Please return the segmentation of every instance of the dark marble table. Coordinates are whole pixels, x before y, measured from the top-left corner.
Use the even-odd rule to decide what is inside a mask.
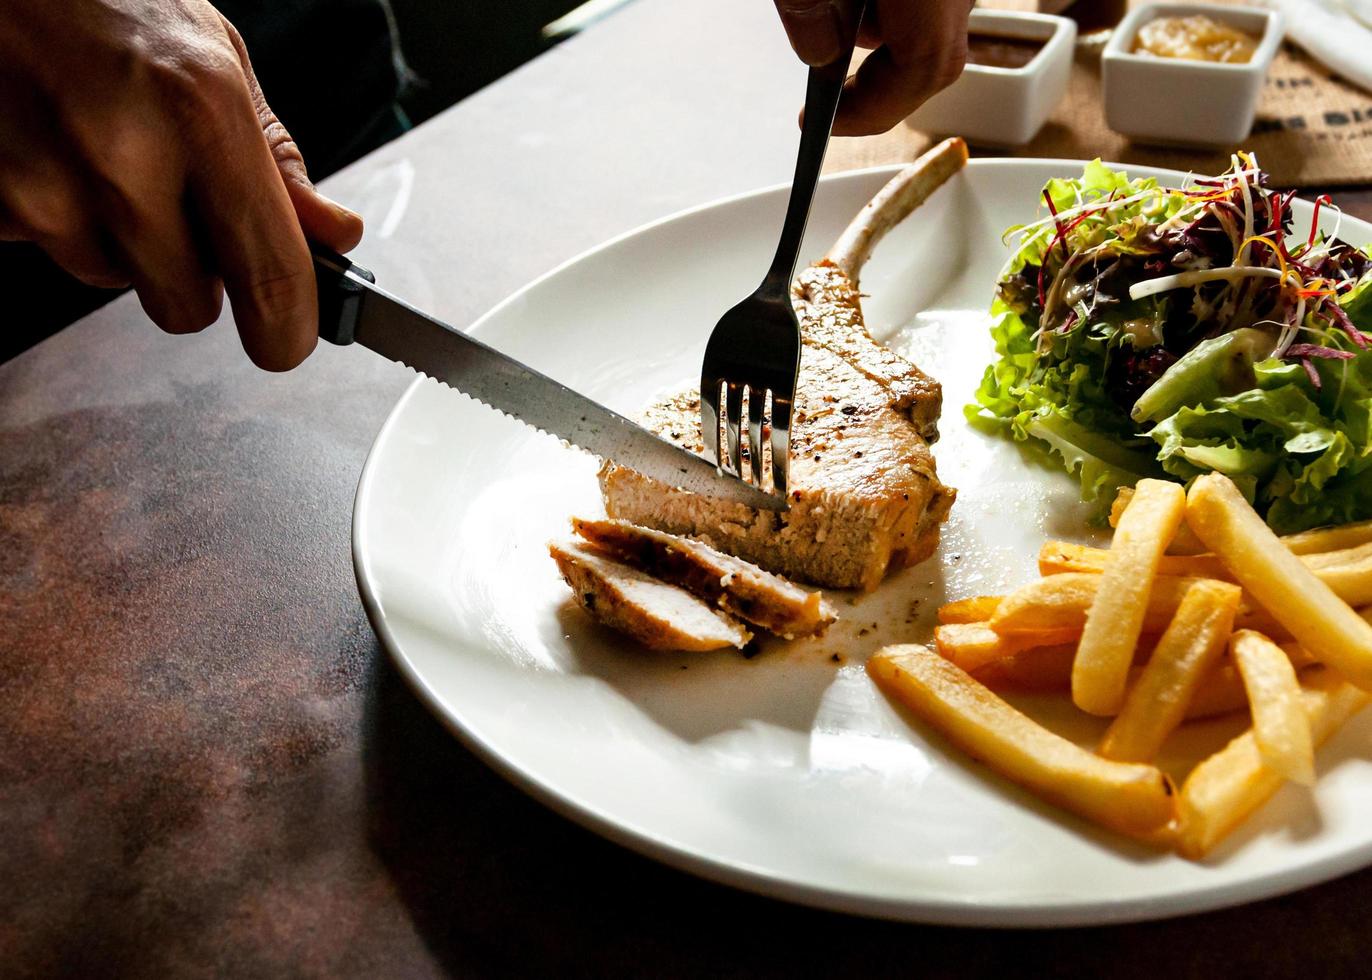
[[[363,614],[349,563],[352,491],[371,439],[411,375],[360,350],[321,349],[300,371],[271,377],[248,366],[228,320],[194,339],[159,335],[128,296],[0,368],[0,976],[386,975],[1019,975],[1367,975],[1372,949],[1366,914],[1372,871],[1247,908],[1175,921],[1097,930],[1002,932],[924,928],[849,918],[751,896],[681,874],[608,843],[534,803],[472,757],[418,704],[389,665]],[[692,203],[786,179],[795,135],[793,110],[803,81],[765,2],[643,0],[329,181],[327,191],[365,211],[370,233],[358,256],[396,291],[457,322],[468,322],[521,283],[610,235]],[[1372,217],[1372,193],[1343,195]]]

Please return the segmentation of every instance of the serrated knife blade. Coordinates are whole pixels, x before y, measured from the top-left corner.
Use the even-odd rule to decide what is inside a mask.
[[[321,338],[342,346],[356,342],[390,359],[402,363],[524,423],[585,450],[673,486],[707,496],[735,500],[757,509],[786,510],[786,500],[720,471],[712,463],[653,434],[631,420],[414,307],[376,286],[372,274],[342,257],[315,247],[315,267],[318,284]]]

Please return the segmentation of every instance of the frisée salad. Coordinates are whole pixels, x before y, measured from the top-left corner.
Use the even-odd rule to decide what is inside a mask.
[[[1318,230],[1320,212],[1333,206],[1321,196],[1309,227],[1293,228],[1292,193],[1273,190],[1252,154],[1238,153],[1229,172],[1172,189],[1090,162],[1079,179],[1052,179],[1042,191],[1042,218],[1006,231],[1017,247],[1000,277],[992,307],[992,329],[998,360],[988,368],[967,414],[974,422],[1048,450],[1081,479],[1083,498],[1108,503],[1115,488],[1161,474],[1186,482],[1211,470],[1231,477],[1274,529],[1282,533],[1372,517],[1372,261],[1366,251]]]

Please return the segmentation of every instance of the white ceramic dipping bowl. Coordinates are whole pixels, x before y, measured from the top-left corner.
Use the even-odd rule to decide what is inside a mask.
[[[971,32],[1042,41],[1043,47],[1023,68],[1004,68],[968,64],[956,82],[927,101],[907,119],[912,127],[936,135],[959,135],[972,144],[994,147],[1018,146],[1029,142],[1044,124],[1065,93],[1071,69],[1077,25],[1067,18],[1026,12],[973,9],[968,26]]]
[[[1158,3],[1136,8],[1118,25],[1104,52],[1102,65],[1106,122],[1112,130],[1139,142],[1186,146],[1233,147],[1248,137],[1266,74],[1284,35],[1281,14],[1271,10],[1204,3]],[[1251,60],[1246,64],[1194,61],[1131,53],[1140,27],[1161,16],[1185,17],[1199,14],[1243,31],[1260,40]]]

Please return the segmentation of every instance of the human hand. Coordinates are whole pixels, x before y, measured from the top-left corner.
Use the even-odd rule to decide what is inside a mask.
[[[318,340],[314,273],[307,238],[342,252],[354,247],[362,236],[362,218],[314,191],[298,149],[263,97],[239,34],[206,0],[0,0],[0,239],[35,241],[61,266],[86,283],[107,287],[133,285],[148,316],[168,333],[200,331],[218,318],[227,291],[245,350],[256,365],[284,371],[304,361]]]
[[[870,0],[858,36],[858,45],[874,50],[847,81],[833,128],[834,135],[847,136],[867,135],[887,131],[934,94],[957,79],[965,63],[970,3],[966,0]],[[844,38],[852,36],[853,0],[774,0],[794,50],[804,63],[816,68],[833,62],[842,52]]]

